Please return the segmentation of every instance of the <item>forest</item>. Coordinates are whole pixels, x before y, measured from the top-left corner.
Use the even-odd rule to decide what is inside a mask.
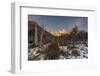
[[[28,59],[29,61],[38,60],[50,60],[65,59],[83,59],[83,58],[87,59],[88,57],[88,32],[80,29],[79,28],[75,23],[74,26],[70,31],[69,33],[58,32],[56,33],[60,35],[59,36],[51,33],[52,32],[48,32],[46,29],[47,25],[44,25],[46,24],[40,26],[37,22],[33,21],[28,21]]]

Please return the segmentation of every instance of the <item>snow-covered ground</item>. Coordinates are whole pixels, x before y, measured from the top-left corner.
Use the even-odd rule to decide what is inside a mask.
[[[73,50],[70,50],[66,47],[68,46],[60,46],[60,49],[64,51],[65,53],[69,53],[71,55],[67,55],[67,58],[70,59],[77,59],[88,58],[88,47],[87,47],[83,44],[78,44],[80,45],[75,45],[76,49],[75,47]],[[75,50],[76,50],[79,55],[80,56],[76,56],[72,55],[72,53],[74,49]],[[62,55],[61,58],[62,60]],[[64,57],[63,59],[65,59]]]
[[[88,47],[87,47],[83,44],[79,44],[74,46],[77,48],[72,49],[68,49],[68,46],[59,46],[59,49],[65,53],[65,55],[61,55],[60,54],[59,59],[79,59],[88,58]],[[49,44],[48,44],[44,45],[44,46],[40,48],[40,47],[33,48],[31,49],[27,49],[29,50],[28,53],[28,58],[32,60],[44,60],[45,55],[40,53],[40,51],[44,51],[47,47]]]

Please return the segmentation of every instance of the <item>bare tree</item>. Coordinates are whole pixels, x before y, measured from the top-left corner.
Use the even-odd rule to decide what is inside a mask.
[[[72,36],[71,40],[73,44],[73,47],[75,47],[76,36],[78,32],[78,26],[76,24],[75,27],[72,29],[71,34],[71,38]]]
[[[34,38],[35,36],[34,40],[36,47],[38,44],[38,37],[37,33],[38,29],[37,30],[37,25],[35,23],[35,34]]]
[[[45,32],[46,28],[46,25],[44,25],[42,26],[43,30],[41,30],[40,42],[40,48],[43,42],[43,36]]]

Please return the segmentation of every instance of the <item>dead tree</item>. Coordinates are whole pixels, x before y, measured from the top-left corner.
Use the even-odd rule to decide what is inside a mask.
[[[37,30],[38,32],[37,25],[35,23],[35,34],[34,38],[35,36],[34,40],[36,47],[38,44],[38,35]]]
[[[42,29],[43,27],[43,30],[41,30],[40,42],[40,48],[42,46],[43,42],[43,36],[45,32],[46,28],[46,25],[43,25]]]

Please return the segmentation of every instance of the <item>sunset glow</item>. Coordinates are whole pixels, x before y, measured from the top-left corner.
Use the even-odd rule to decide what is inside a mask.
[[[66,34],[68,34],[68,32],[66,32],[63,28],[55,32],[51,32],[52,35],[56,36],[60,36]]]

